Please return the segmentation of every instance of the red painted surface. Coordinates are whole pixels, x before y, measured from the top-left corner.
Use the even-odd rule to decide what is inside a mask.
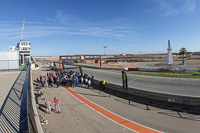
[[[63,86],[66,90],[81,101],[90,107],[97,111],[101,114],[105,116],[114,121],[120,125],[122,125],[130,129],[140,133],[160,133],[160,132],[150,128],[146,127],[142,125],[140,125],[127,119],[123,118],[122,117],[115,114],[103,108],[92,102],[88,100],[82,96],[78,94],[71,89],[65,86]]]

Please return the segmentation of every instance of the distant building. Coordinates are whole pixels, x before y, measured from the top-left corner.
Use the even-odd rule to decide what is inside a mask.
[[[14,46],[10,46],[9,49],[9,51],[0,51],[0,70],[6,70],[15,69],[19,69],[20,65],[24,65],[26,61],[30,60],[31,49],[30,45],[31,45],[30,41],[21,41],[17,44],[16,49]]]
[[[200,55],[200,52],[192,52],[192,55]]]
[[[28,60],[30,60],[31,49],[30,45],[31,47],[31,45],[30,41],[21,41],[17,44],[16,49],[17,51],[18,49],[19,53],[20,63],[23,64]]]

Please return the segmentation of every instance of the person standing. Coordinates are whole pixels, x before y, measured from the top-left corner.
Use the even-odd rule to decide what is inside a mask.
[[[80,79],[81,84],[81,88],[84,81],[83,76],[81,76],[81,81]]]
[[[29,66],[29,59],[27,62],[27,66]]]
[[[60,113],[60,109],[59,104],[60,100],[56,99],[56,97],[54,97],[54,101],[53,101],[55,105],[56,113]]]
[[[76,77],[76,86],[80,85],[79,84],[79,80],[77,75]]]
[[[50,115],[51,111],[51,102],[47,101],[49,100],[47,98],[45,104],[47,106],[46,113],[49,113]]]
[[[75,77],[74,76],[72,81],[73,83],[73,89],[75,87],[76,81]]]
[[[56,80],[57,85],[57,89],[59,86],[60,80],[58,76],[57,78],[57,82]]]
[[[48,84],[47,75],[45,78],[45,82],[44,80],[45,84],[45,88],[48,88]]]
[[[88,82],[88,90],[90,88],[91,84],[91,79],[89,77]]]
[[[44,87],[44,82],[43,78],[41,78],[41,82],[40,80],[42,87]]]
[[[102,84],[102,90],[106,89],[105,88],[105,82],[106,84],[105,79],[103,79]]]
[[[54,83],[53,77],[51,77],[51,87],[55,86],[54,85],[53,83]]]

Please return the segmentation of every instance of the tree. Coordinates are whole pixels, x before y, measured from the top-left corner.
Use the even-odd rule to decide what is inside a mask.
[[[182,55],[182,60],[183,58],[182,63],[184,66],[184,62],[185,58],[184,60],[186,53],[187,55],[187,51],[185,47],[182,48],[178,51],[180,51],[179,54]]]
[[[31,61],[34,65],[35,62],[32,56],[31,57]]]
[[[95,63],[98,63],[98,59],[97,60],[96,58]]]
[[[74,63],[78,63],[78,60],[74,60]]]

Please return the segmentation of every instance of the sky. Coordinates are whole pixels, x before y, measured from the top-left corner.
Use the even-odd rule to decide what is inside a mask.
[[[172,52],[178,52],[183,46],[190,52],[195,52],[200,51],[200,0],[0,0],[0,51],[8,50],[10,46],[15,46],[21,40],[22,30],[22,24],[25,20],[23,35],[24,36],[23,40],[31,41],[31,56],[52,56],[69,55],[92,54],[104,54],[104,46],[107,46],[106,50],[106,54],[110,55],[115,54],[139,54],[162,53],[167,53],[168,39],[171,42]]]

